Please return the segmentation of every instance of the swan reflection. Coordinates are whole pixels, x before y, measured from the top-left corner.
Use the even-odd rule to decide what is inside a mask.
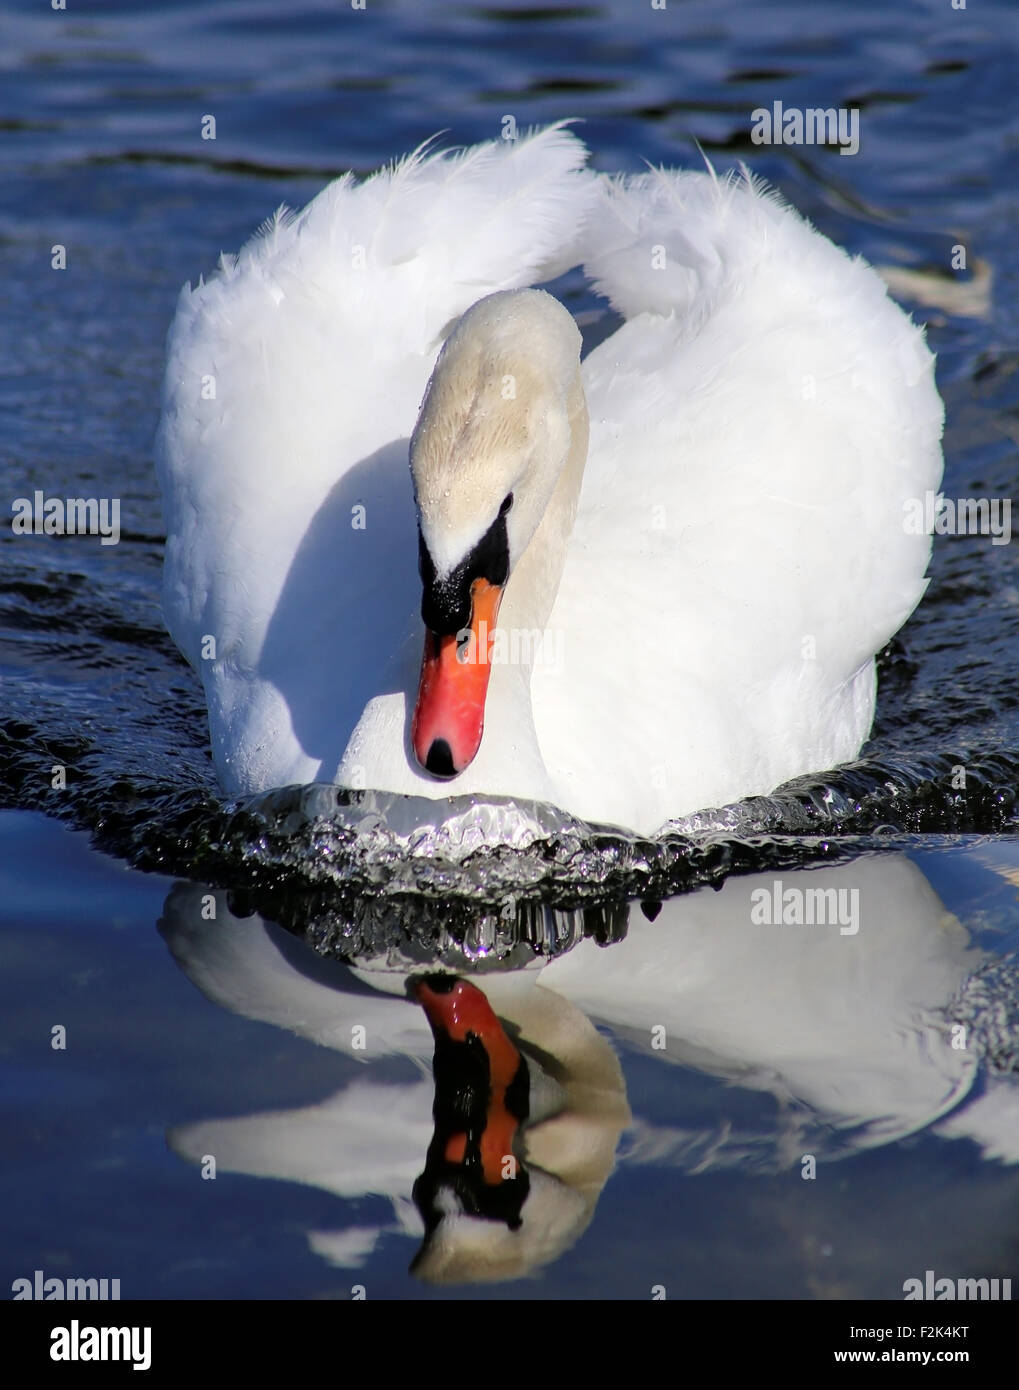
[[[348,1199],[380,1194],[392,1203],[392,1223],[307,1233],[312,1249],[338,1267],[359,1268],[386,1231],[418,1239],[412,1272],[435,1283],[516,1279],[557,1259],[586,1229],[616,1163],[675,1166],[690,1175],[740,1164],[771,1172],[796,1168],[809,1155],[821,1164],[925,1130],[978,1143],[986,1157],[1019,1161],[1019,1090],[1001,1060],[999,976],[910,859],[890,853],[832,868],[745,877],[658,905],[632,903],[589,921],[574,913],[574,945],[556,958],[504,970],[495,959],[449,972],[450,943],[434,942],[430,964],[420,941],[375,960],[328,960],[259,915],[237,916],[224,892],[178,883],[167,899],[161,930],[180,968],[210,999],[239,1014],[282,1027],[366,1065],[363,1074],[315,1105],[179,1126],[170,1134],[174,1151],[193,1163],[214,1155],[218,1169],[309,1184]],[[630,1112],[621,1061],[637,1052],[667,1067],[668,1122]],[[697,1073],[741,1089],[717,1091],[716,1114],[705,1117]],[[738,1094],[758,1096],[757,1108],[738,1104]],[[994,1065],[984,1059],[994,1032]]]

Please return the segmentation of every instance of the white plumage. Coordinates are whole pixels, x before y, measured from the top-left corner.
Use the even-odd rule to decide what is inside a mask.
[[[172,634],[205,683],[216,767],[229,793],[322,779],[436,798],[468,792],[543,798],[581,816],[651,832],[671,817],[771,789],[787,778],[853,757],[871,727],[875,654],[907,618],[924,592],[930,537],[907,532],[903,506],[940,485],[942,408],[922,334],[890,300],[873,269],[842,252],[753,180],[658,172],[616,181],[584,171],[584,146],[558,126],[514,143],[492,142],[461,154],[419,154],[361,184],[341,178],[296,216],[280,213],[208,282],[183,291],[171,334],[157,456],[167,527],[165,614]],[[457,318],[488,293],[544,282],[577,263],[627,321],[587,357],[582,371],[591,424],[590,450],[545,652],[530,676],[531,724],[525,680],[493,685],[479,756],[453,781],[438,782],[416,766],[406,744],[422,644],[415,509],[407,463],[408,440],[440,345]]]

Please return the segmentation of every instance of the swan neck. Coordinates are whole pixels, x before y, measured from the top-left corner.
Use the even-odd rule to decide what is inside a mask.
[[[568,415],[570,427],[570,448],[543,517],[523,554],[515,566],[508,582],[500,616],[500,625],[509,628],[544,628],[554,605],[565,563],[569,539],[574,525],[588,452],[589,424],[587,405],[579,363],[568,396]]]

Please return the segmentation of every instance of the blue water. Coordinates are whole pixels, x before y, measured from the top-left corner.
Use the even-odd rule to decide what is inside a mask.
[[[310,1185],[221,1171],[213,1183],[168,1148],[168,1133],[190,1122],[298,1110],[353,1084],[407,1085],[420,1075],[408,1061],[389,1057],[362,1063],[210,1002],[181,973],[154,929],[172,881],[131,871],[90,849],[86,838],[38,815],[0,814],[1,1009],[4,1020],[3,1281],[31,1274],[120,1277],[124,1298],[349,1297],[356,1283],[372,1298],[464,1295],[464,1291],[423,1288],[406,1273],[419,1239],[397,1230],[384,1196],[343,1197]],[[765,1149],[778,1112],[771,1096],[737,1088],[694,1067],[677,1070],[617,1035],[635,1127],[620,1145],[621,1162],[603,1190],[592,1224],[559,1262],[527,1282],[467,1288],[472,1297],[649,1298],[652,1284],[665,1284],[669,1297],[900,1297],[903,1279],[926,1270],[1005,1277],[1015,1273],[1014,1232],[1004,1215],[1016,1199],[1016,1168],[983,1158],[975,1140],[920,1135],[822,1163],[819,1181],[804,1183],[797,1167],[776,1169]],[[1019,874],[1019,845],[971,840],[918,849],[914,860],[982,945],[1013,955],[1019,948],[1016,890],[991,865]],[[737,1161],[646,1150],[649,1138],[710,1130],[714,1144],[725,1125],[758,1137]],[[308,1233],[352,1229],[384,1232],[364,1264],[337,1270],[312,1252]],[[338,1018],[352,985],[343,972],[294,942],[293,962],[336,989]],[[66,1051],[49,1046],[55,1024],[67,1028]],[[782,988],[779,967],[761,990]],[[833,1141],[814,1133],[813,1147]]]
[[[282,1176],[252,1176],[252,1154],[205,1182],[180,1139],[186,1125],[305,1109],[364,1083],[383,1101],[422,1076],[420,1048],[360,1057],[295,1034],[290,1016],[251,1018],[256,981],[231,1000],[203,993],[215,944],[168,901],[174,881],[206,885],[297,972],[331,990],[344,1028],[372,990],[335,955],[387,945],[356,891],[342,901],[220,801],[211,772],[200,689],[163,631],[158,608],[163,531],[151,459],[165,334],[179,288],[239,245],[281,201],[299,207],[333,174],[369,171],[437,133],[456,145],[496,136],[507,114],[522,127],[576,115],[598,169],[746,161],[834,239],[878,265],[911,269],[945,285],[953,245],[992,272],[985,309],[903,300],[926,324],[948,413],[945,491],[951,496],[1014,496],[1019,405],[1019,244],[1015,180],[1019,23],[1009,3],[709,4],[471,5],[264,3],[0,5],[0,317],[0,496],[106,494],[122,498],[122,542],[0,536],[0,898],[3,1203],[0,1286],[25,1273],[120,1276],[126,1297],[343,1297],[442,1296],[406,1273],[417,1244],[407,1183],[365,1180],[355,1194],[293,1178],[307,1136],[295,1119]],[[992,1120],[974,1106],[1010,1083],[1017,929],[1019,746],[1019,563],[1017,547],[964,536],[937,542],[927,599],[884,657],[876,732],[858,764],[745,808],[734,829],[659,853],[601,843],[586,857],[584,882],[553,862],[546,901],[589,906],[562,939],[618,937],[573,985],[575,1003],[639,941],[646,903],[751,871],[785,879],[822,860],[861,884],[863,927],[833,958],[837,980],[863,978],[887,934],[925,923],[965,977],[1000,962],[974,1015],[975,1067],[948,1120],[928,1112],[911,1133],[854,1146],[835,1111],[810,1103],[803,1038],[789,1036],[790,1067],[770,1089],[753,1081],[763,1057],[733,1033],[722,1061],[688,1036],[669,1065],[646,1046],[646,1019],[603,1001],[594,1020],[621,1057],[630,1112],[588,1227],[532,1282],[460,1285],[459,1296],[642,1297],[663,1283],[672,1297],[897,1297],[911,1273],[1017,1275],[1014,1236],[1019,1112],[997,1101]],[[750,111],[773,102],[861,109],[860,155],[752,145]],[[796,1000],[795,955],[762,962],[761,995]],[[788,1131],[790,1107],[820,1164],[818,1181],[803,1181]],[[392,1144],[413,1178],[417,1127],[394,1123]],[[871,873],[875,859],[930,885],[894,891]],[[439,920],[462,923],[464,905],[431,901],[423,960]],[[303,928],[330,960],[260,922]],[[949,995],[923,1002],[946,1026],[960,1011]],[[924,1039],[918,1002],[898,995],[894,1005]],[[568,284],[570,308],[595,311],[595,300]],[[855,1078],[879,1094],[877,1072],[860,1062]],[[962,762],[971,773],[961,794],[947,771]],[[424,906],[400,901],[400,933]],[[67,246],[67,270],[50,269],[54,244]],[[685,928],[666,902],[661,931]],[[66,1051],[49,1046],[54,1026],[67,1027]],[[53,765],[67,767],[67,789],[52,787]],[[935,901],[961,924],[948,932]]]

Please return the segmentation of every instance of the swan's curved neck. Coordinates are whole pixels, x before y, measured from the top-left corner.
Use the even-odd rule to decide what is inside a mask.
[[[576,514],[588,450],[589,422],[579,365],[568,398],[571,439],[568,455],[541,521],[509,577],[498,618],[495,642],[503,641],[503,659],[495,658],[486,703],[486,736],[473,763],[453,785],[458,790],[495,784],[494,777],[507,793],[554,801],[557,792],[541,752],[532,711],[530,681],[537,651],[559,650],[558,634],[545,632],[565,565],[567,549]]]
[[[544,629],[554,604],[565,563],[568,543],[575,519],[588,451],[589,425],[587,405],[579,365],[567,399],[571,440],[568,455],[542,519],[523,554],[514,566],[508,581],[499,616],[499,626],[503,631]],[[525,651],[528,644],[520,643]]]

